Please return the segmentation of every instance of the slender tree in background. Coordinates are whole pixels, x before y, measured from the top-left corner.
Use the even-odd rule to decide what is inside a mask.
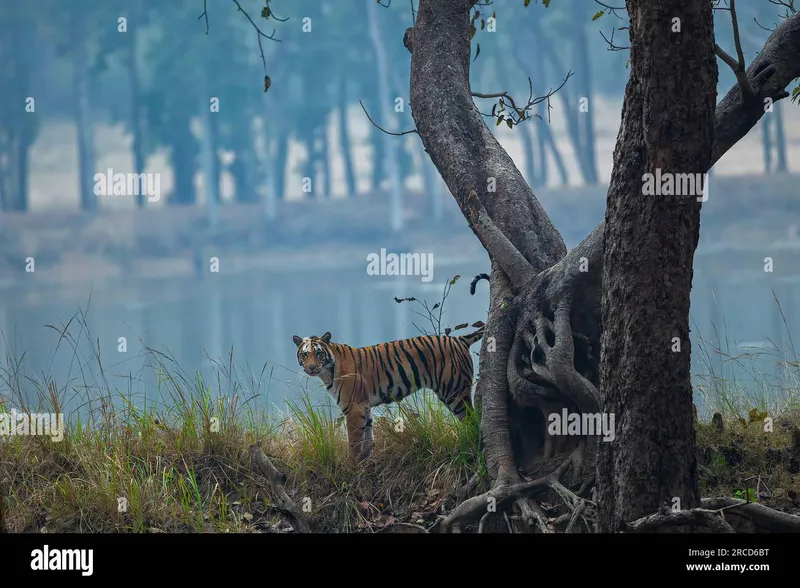
[[[366,0],[365,8],[369,19],[369,29],[378,71],[378,107],[380,114],[380,119],[389,131],[394,131],[395,127],[391,105],[391,99],[388,92],[389,84],[388,64],[383,41],[379,27],[378,16],[376,3]],[[397,164],[396,150],[399,146],[395,138],[387,135],[381,138],[385,143],[385,159],[386,167],[389,178],[390,218],[390,225],[393,231],[397,232],[403,228],[402,185]]]

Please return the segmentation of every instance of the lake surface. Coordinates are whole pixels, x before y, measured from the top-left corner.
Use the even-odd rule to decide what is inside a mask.
[[[102,391],[114,390],[120,402],[123,397],[137,406],[171,402],[163,380],[159,394],[158,357],[174,372],[184,372],[187,387],[196,387],[198,372],[213,395],[238,396],[268,410],[286,410],[285,400],[297,400],[306,389],[317,403],[326,399],[321,383],[304,375],[297,364],[292,336],[320,335],[329,330],[335,341],[361,346],[418,335],[417,326],[432,331],[431,324],[413,312],[425,312],[417,303],[395,303],[394,298],[415,297],[432,305],[440,300],[446,279],[461,274],[444,305],[442,328],[486,319],[488,284],[480,281],[475,296],[468,294],[471,277],[490,268],[487,258],[436,259],[434,278],[428,283],[418,276],[369,276],[365,266],[348,269],[295,269],[278,272],[249,272],[244,275],[208,274],[201,279],[136,281],[110,289],[91,288],[87,283],[82,298],[55,289],[36,292],[38,301],[31,302],[29,291],[5,292],[0,303],[4,373],[0,386],[3,395],[8,395],[8,379],[17,371],[41,381],[52,380],[61,392],[67,415],[83,414]],[[772,294],[779,296],[790,334],[800,333],[796,309],[799,255],[789,252],[780,272],[739,271],[743,257],[728,253],[697,255],[692,306],[693,365],[696,372],[708,372],[710,364],[721,375],[747,381],[751,376],[745,367],[711,352],[705,359],[699,350],[700,336],[736,355],[744,350],[738,346],[769,346],[768,339],[777,344],[771,355],[755,363],[758,370],[775,376],[776,354],[786,354],[792,345]],[[74,319],[65,338],[47,324],[60,329],[80,310],[87,311],[85,325]],[[172,358],[143,352],[145,345]],[[34,384],[22,384],[29,392]]]

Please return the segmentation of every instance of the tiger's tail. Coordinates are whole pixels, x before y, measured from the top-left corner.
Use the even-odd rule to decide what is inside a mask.
[[[468,347],[472,345],[478,341],[483,337],[485,327],[481,326],[478,330],[470,334],[466,335],[460,336],[461,340],[467,343]]]
[[[485,273],[477,274],[473,279],[470,284],[470,294],[474,296],[475,292],[477,283],[481,280],[485,280],[490,281],[490,275]]]

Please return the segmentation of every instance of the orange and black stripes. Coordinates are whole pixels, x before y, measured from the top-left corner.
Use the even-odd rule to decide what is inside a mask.
[[[362,458],[370,454],[372,442],[372,426],[371,409],[377,406],[399,401],[421,389],[431,389],[457,418],[463,419],[468,408],[472,408],[473,363],[469,347],[483,337],[483,328],[469,335],[461,336],[424,336],[357,348],[330,341],[331,335],[328,331],[322,337],[293,337],[297,350],[298,361],[308,375],[320,378],[346,418],[348,426],[348,436],[353,455],[359,447]]]

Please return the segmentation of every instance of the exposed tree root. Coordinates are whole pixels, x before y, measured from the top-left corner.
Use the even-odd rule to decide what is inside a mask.
[[[542,513],[537,511],[532,502],[520,503],[523,498],[553,488],[566,502],[569,509],[573,510],[577,504],[584,501],[560,484],[560,479],[579,458],[578,454],[584,448],[580,447],[562,462],[556,470],[546,476],[530,481],[513,484],[500,481],[488,492],[468,499],[459,504],[449,515],[439,518],[431,530],[439,533],[460,532],[461,523],[476,519],[483,519],[512,500],[516,501],[522,513],[523,520],[528,524],[535,522],[540,529],[548,529]]]
[[[708,498],[701,501],[701,508],[722,512],[727,511],[749,518],[755,524],[775,532],[796,533],[800,532],[800,516],[784,513],[759,504],[732,498]]]
[[[675,527],[692,525],[706,528],[709,532],[720,533],[735,533],[735,531],[725,519],[721,510],[710,510],[701,508],[689,510],[673,510],[665,503],[658,513],[643,517],[627,525],[623,531],[637,533],[656,532],[666,527]]]
[[[800,516],[784,513],[759,504],[731,498],[710,498],[702,500],[700,508],[688,510],[672,510],[666,502],[657,513],[646,516],[626,525],[625,532],[642,533],[658,532],[665,527],[698,526],[715,533],[737,533],[725,517],[726,512],[748,518],[755,524],[771,532],[785,532],[800,533]]]
[[[457,495],[459,502],[463,501],[472,491],[478,485],[479,479],[478,474],[473,474],[470,478],[463,486],[459,488]]]
[[[300,508],[292,500],[286,492],[284,486],[286,479],[265,455],[262,449],[261,441],[251,446],[251,457],[254,467],[266,478],[271,489],[276,508],[291,518],[295,529],[301,533],[310,533],[310,524]]]
[[[553,532],[547,523],[547,518],[541,507],[535,502],[529,498],[525,497],[520,497],[515,503],[521,513],[522,520],[530,531],[534,526],[534,522],[542,534],[552,533]]]
[[[478,532],[483,533],[490,516],[511,503],[519,510],[520,516],[511,517],[516,521],[521,521],[526,532],[537,532],[551,534],[565,524],[563,533],[584,532],[595,533],[594,516],[597,509],[594,501],[584,497],[594,486],[594,479],[584,481],[579,490],[574,492],[562,484],[561,480],[571,467],[576,468],[583,463],[585,444],[581,443],[552,473],[534,480],[514,484],[498,483],[490,491],[464,501],[446,516],[440,517],[429,532],[462,532],[462,525],[471,520],[480,520]],[[657,513],[646,516],[626,525],[622,532],[633,533],[656,533],[672,527],[696,526],[712,533],[737,533],[735,527],[726,518],[726,514],[742,517],[768,532],[800,533],[800,516],[784,513],[759,504],[731,498],[709,498],[702,501],[700,508],[688,510],[673,510],[666,502]],[[554,491],[568,511],[552,520],[533,497],[548,490]]]

